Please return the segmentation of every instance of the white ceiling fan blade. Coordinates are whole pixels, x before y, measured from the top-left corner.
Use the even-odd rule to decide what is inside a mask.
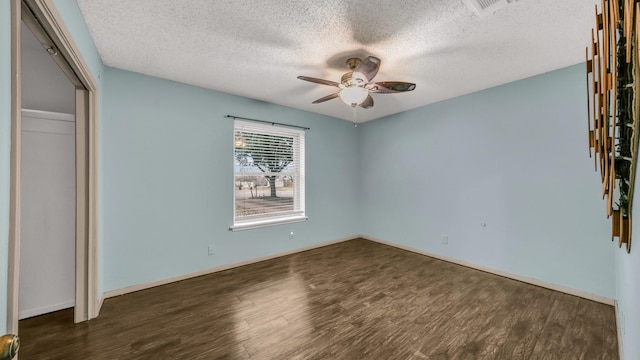
[[[338,97],[339,95],[339,93],[334,93],[321,98],[314,101],[311,103],[315,104],[327,101]]]

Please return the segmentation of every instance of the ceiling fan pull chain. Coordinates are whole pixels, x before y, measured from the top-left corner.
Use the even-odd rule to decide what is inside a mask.
[[[357,110],[356,106],[353,106],[353,122],[354,128],[356,128],[358,127],[357,118]]]

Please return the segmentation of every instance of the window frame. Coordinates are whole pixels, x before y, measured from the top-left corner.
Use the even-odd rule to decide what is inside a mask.
[[[305,204],[305,131],[301,129],[297,129],[268,124],[262,124],[248,121],[234,120],[232,143],[233,159],[233,194],[233,209],[232,224],[229,228],[230,231],[236,231],[252,229],[264,227],[305,221],[307,220]],[[248,218],[237,216],[236,210],[236,176],[243,174],[237,172],[236,163],[236,133],[239,131],[250,132],[268,135],[283,136],[291,136],[294,140],[294,152],[293,156],[294,170],[293,174],[294,182],[293,199],[294,209],[291,213],[256,216]],[[262,176],[267,175],[258,174]]]

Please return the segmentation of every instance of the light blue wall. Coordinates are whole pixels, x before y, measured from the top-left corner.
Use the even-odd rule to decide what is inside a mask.
[[[11,143],[10,139],[11,127],[11,48],[10,1],[0,1],[0,265],[0,334],[6,333],[7,317],[7,296],[8,262],[9,216],[10,172],[10,151]]]
[[[611,248],[609,222],[605,219],[604,204],[600,197],[600,179],[587,152],[587,122],[584,65],[578,65],[362,124],[361,157],[363,233],[372,237],[607,297],[614,298],[613,252]],[[448,235],[449,245],[440,244],[442,234]]]
[[[629,255],[624,249],[616,249],[616,296],[618,303],[618,317],[620,332],[622,338],[624,359],[640,359],[640,235],[637,225],[632,233],[632,250]],[[632,215],[634,224],[640,224],[640,216],[637,211]],[[640,177],[636,177],[635,188],[640,188]],[[638,204],[637,196],[634,201]]]
[[[105,73],[101,147],[102,159],[102,203],[105,291],[117,289],[297,249],[307,246],[359,234],[359,225],[353,218],[358,210],[356,177],[358,163],[357,130],[348,122],[324,116],[107,67]],[[306,134],[306,203],[309,220],[305,222],[237,232],[227,231],[232,222],[233,162],[233,122],[225,114],[282,122],[310,127]],[[208,257],[206,247],[215,244],[216,254]],[[294,231],[295,239],[289,240],[289,231]]]
[[[89,31],[83,16],[75,0],[55,0],[55,4],[57,9],[64,20],[66,26],[71,34],[96,82],[98,87],[98,118],[100,131],[102,131],[101,126],[101,120],[103,117],[103,105],[102,94],[104,66]],[[102,240],[104,232],[102,224],[102,211],[99,207],[99,216],[98,221],[99,225],[98,234],[99,241],[98,245],[99,253],[99,279],[98,290],[101,294],[104,288],[103,275],[104,253]],[[99,200],[103,196],[101,187],[99,184]],[[103,169],[100,167],[99,172]],[[99,154],[100,158],[103,155]]]

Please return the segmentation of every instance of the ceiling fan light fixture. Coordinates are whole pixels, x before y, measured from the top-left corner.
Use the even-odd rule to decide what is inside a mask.
[[[355,107],[361,103],[366,99],[369,94],[367,89],[363,87],[359,86],[349,86],[344,88],[340,91],[339,95],[343,102],[344,102],[348,105]]]

